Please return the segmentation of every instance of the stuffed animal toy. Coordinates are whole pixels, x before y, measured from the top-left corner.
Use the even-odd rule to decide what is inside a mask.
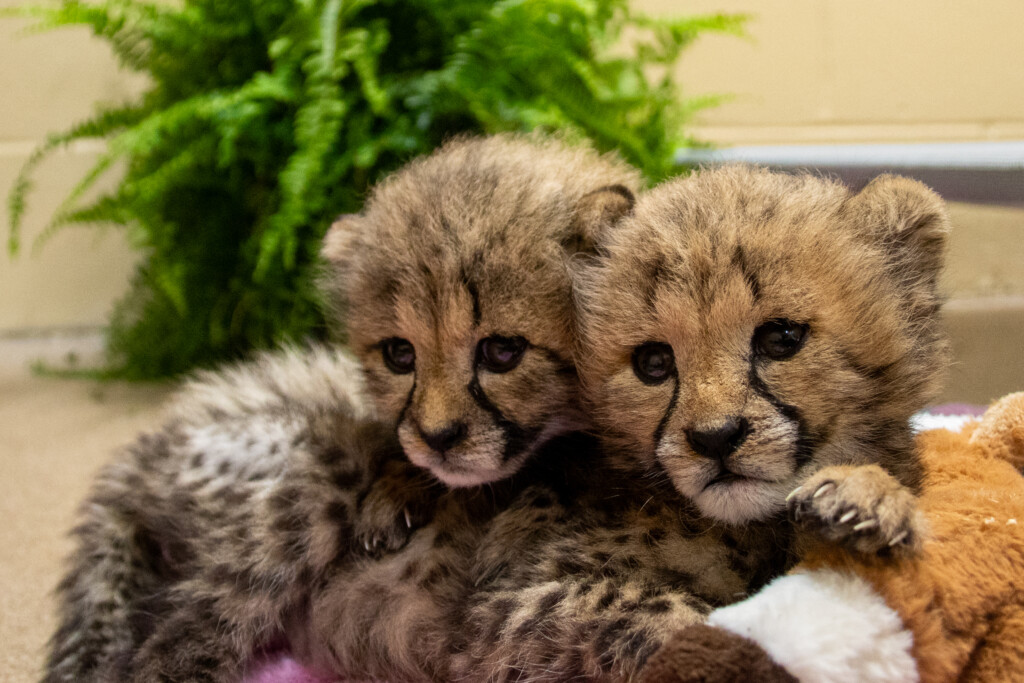
[[[917,443],[927,471],[919,506],[928,523],[919,553],[893,558],[863,558],[825,544],[806,549],[797,568],[745,601],[714,611],[706,624],[687,629],[652,656],[643,672],[643,683],[754,681],[759,683],[804,682],[940,682],[997,683],[1024,680],[1024,475],[1024,393],[1008,395],[989,408],[980,421],[967,424],[959,433],[941,429],[919,433]]]

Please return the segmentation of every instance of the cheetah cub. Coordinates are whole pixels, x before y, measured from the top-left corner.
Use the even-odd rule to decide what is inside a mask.
[[[284,636],[285,622],[337,566],[405,545],[414,528],[430,520],[443,484],[471,487],[516,473],[547,440],[582,424],[573,351],[575,337],[569,259],[589,250],[605,226],[630,209],[639,174],[613,158],[539,138],[499,137],[454,140],[430,156],[414,161],[375,187],[362,214],[341,218],[325,238],[324,290],[362,367],[334,349],[272,354],[224,372],[205,375],[185,388],[164,427],[140,438],[98,479],[76,531],[78,549],[58,592],[60,625],[50,644],[46,681],[233,679],[255,651]]]
[[[934,396],[948,348],[940,327],[937,284],[949,222],[941,199],[918,181],[883,175],[855,194],[836,182],[807,175],[785,175],[745,166],[726,166],[667,183],[646,194],[606,242],[606,251],[585,274],[582,321],[585,353],[581,367],[596,419],[619,445],[635,451],[663,473],[708,516],[736,525],[769,518],[788,509],[798,524],[867,553],[914,547],[919,533],[913,495],[922,478],[907,419]]]
[[[361,214],[342,217],[328,232],[323,246],[325,299],[335,318],[346,321],[349,346],[362,364],[369,393],[379,415],[394,427],[407,459],[450,487],[464,487],[492,483],[514,474],[547,440],[588,425],[579,404],[579,381],[573,355],[576,338],[569,260],[592,251],[605,230],[631,209],[640,181],[638,172],[612,156],[542,138],[504,135],[481,139],[456,139],[434,154],[411,163],[376,186]],[[423,521],[413,476],[400,472],[380,478],[359,513],[367,549],[392,550],[406,543],[409,531]]]
[[[327,262],[326,300],[337,315],[348,321],[349,344],[364,367],[369,390],[380,413],[396,423],[398,437],[409,459],[450,486],[472,486],[500,480],[515,472],[546,440],[584,425],[577,400],[578,381],[572,352],[576,336],[567,258],[592,249],[601,229],[631,209],[639,174],[612,157],[537,139],[500,136],[451,142],[437,153],[408,165],[376,187],[361,214],[342,217],[327,234],[322,252]]]

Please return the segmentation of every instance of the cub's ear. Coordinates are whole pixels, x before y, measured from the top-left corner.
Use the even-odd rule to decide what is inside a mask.
[[[919,281],[923,280],[931,286],[935,285],[944,261],[945,244],[950,228],[948,212],[942,199],[923,183],[907,178],[883,174],[871,181],[853,200],[854,214],[851,218],[862,226],[872,240],[882,245],[895,269],[904,277],[910,276]]]
[[[584,195],[579,199],[569,233],[562,241],[562,245],[569,254],[590,254],[597,253],[607,230],[623,218],[631,214],[635,203],[635,197],[632,191],[619,183],[598,188]]]
[[[332,266],[344,268],[350,260],[352,250],[355,239],[359,232],[361,216],[357,214],[343,214],[334,221],[324,236],[320,253],[323,260]]]

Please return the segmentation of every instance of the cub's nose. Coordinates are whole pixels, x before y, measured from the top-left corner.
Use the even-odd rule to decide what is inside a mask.
[[[467,432],[467,428],[465,423],[460,421],[449,424],[438,430],[432,431],[426,431],[421,428],[418,430],[422,439],[429,447],[438,452],[442,453],[454,447],[463,440]]]
[[[723,460],[735,451],[742,444],[749,432],[749,424],[746,418],[738,417],[729,417],[722,425],[714,429],[702,431],[692,430],[686,430],[685,435],[688,442],[694,452],[701,456],[717,460]]]

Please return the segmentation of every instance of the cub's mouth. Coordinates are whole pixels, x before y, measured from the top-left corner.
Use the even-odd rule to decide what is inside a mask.
[[[707,482],[704,487],[705,490],[717,484],[729,484],[737,482],[750,480],[753,478],[725,469]]]

